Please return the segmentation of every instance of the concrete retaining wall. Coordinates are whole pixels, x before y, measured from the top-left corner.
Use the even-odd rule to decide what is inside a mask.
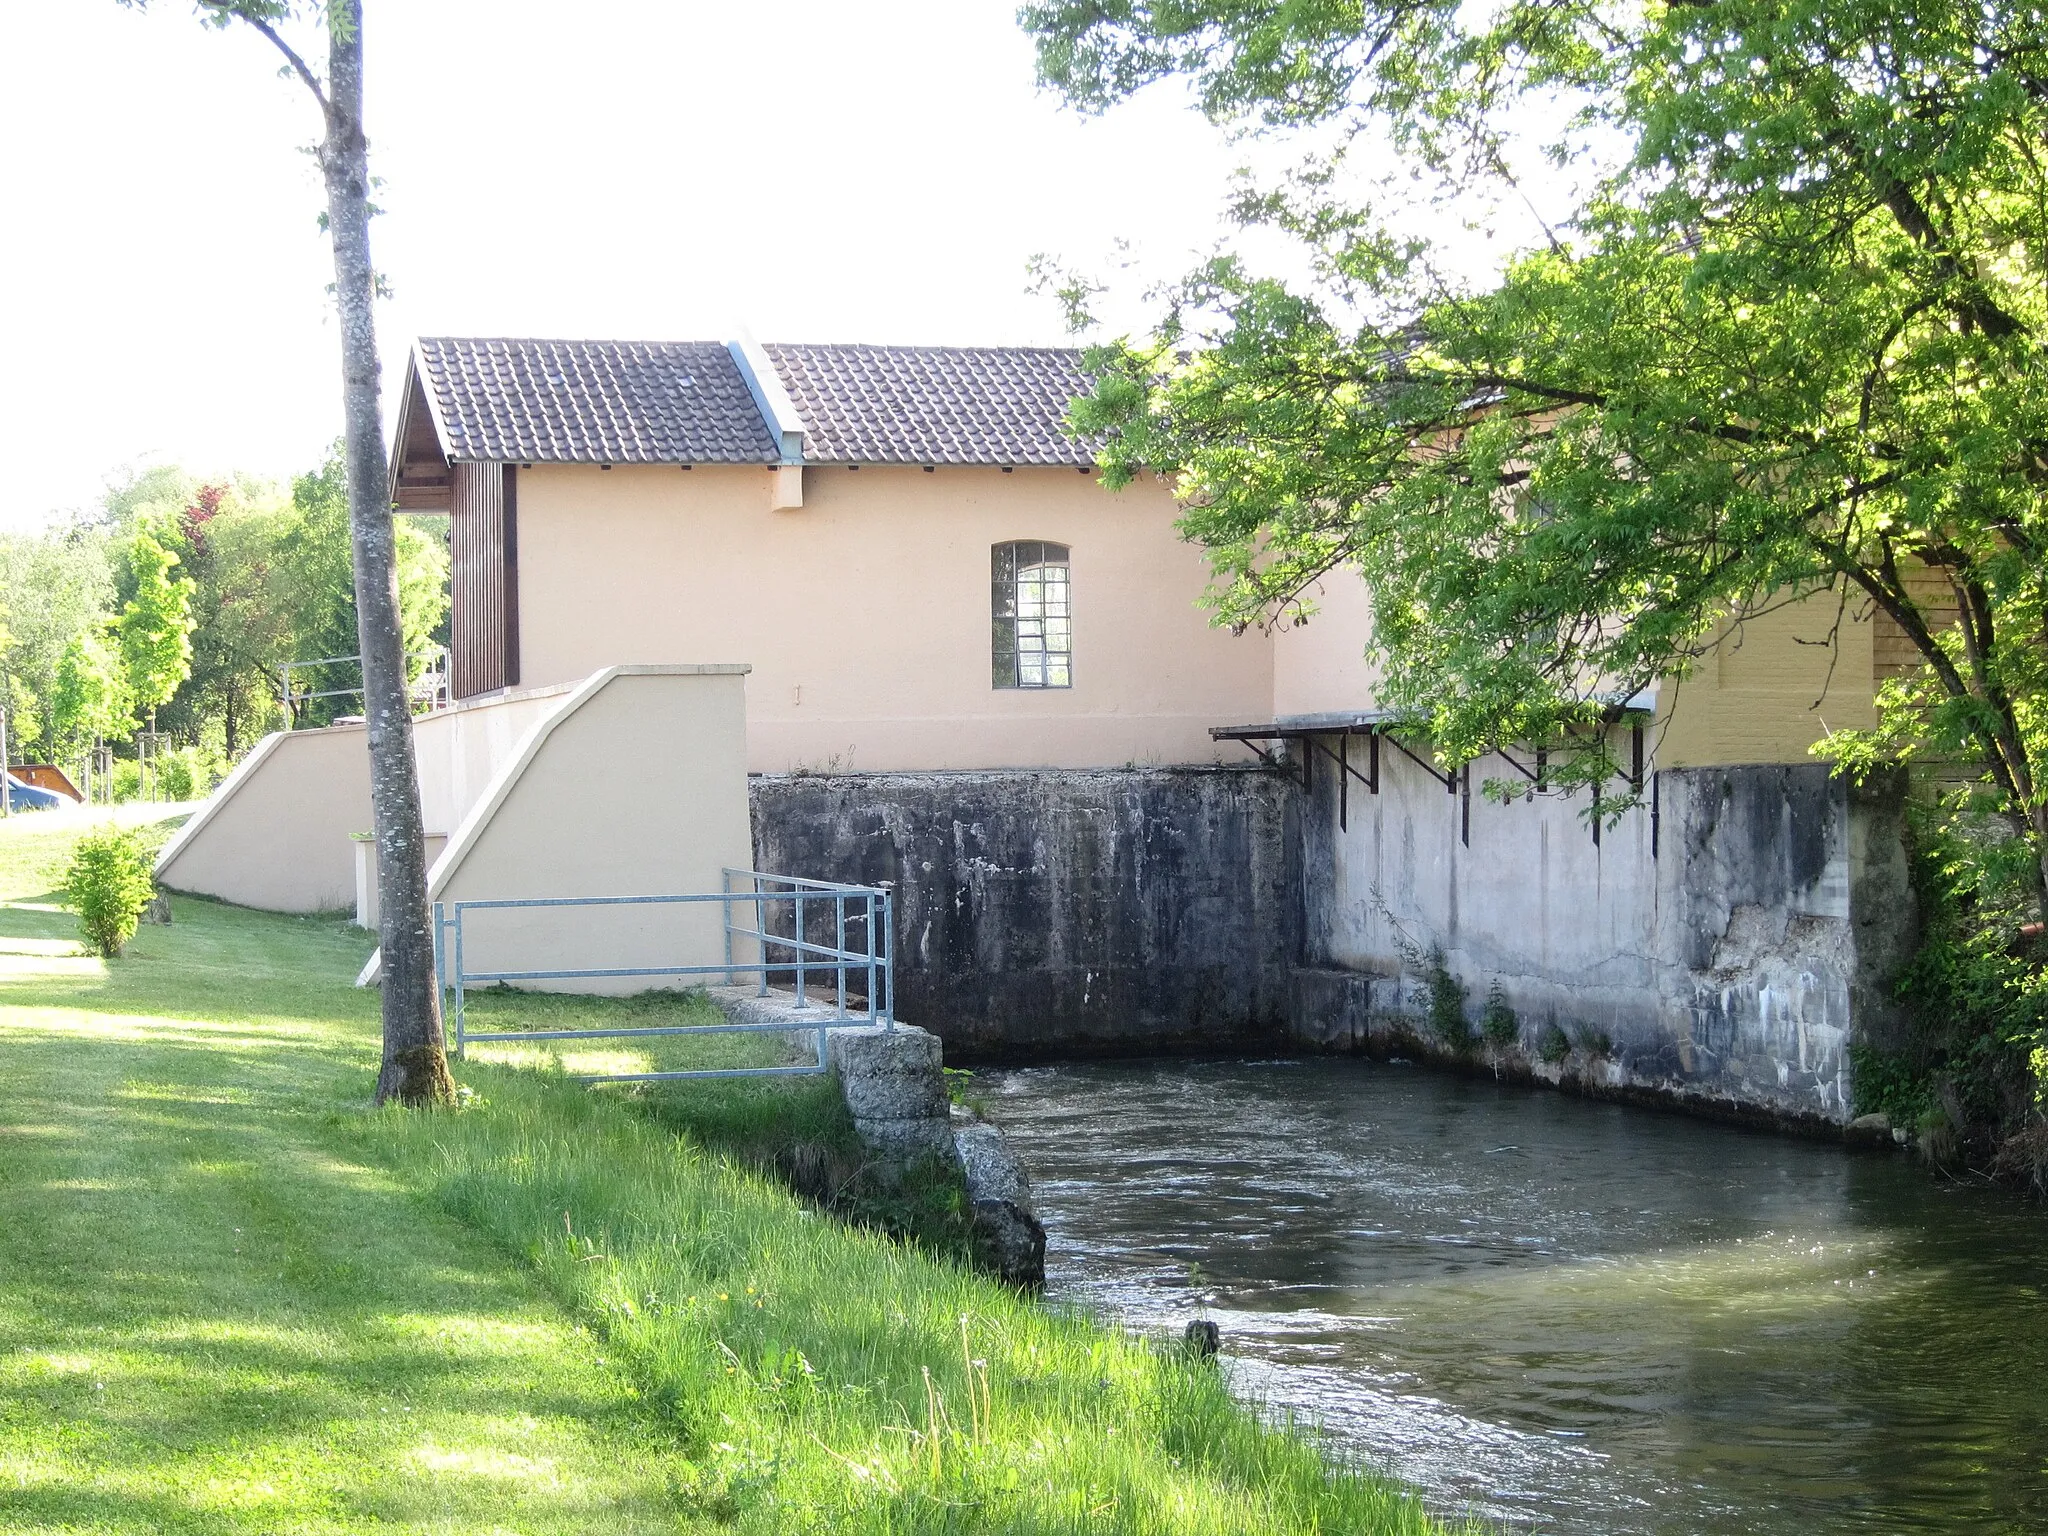
[[[1479,794],[1488,771],[1510,778],[1501,762],[1474,764],[1471,805],[1398,753],[1383,751],[1379,795],[1352,784],[1344,828],[1333,774],[1319,775],[1301,818],[1305,945],[1294,981],[1294,1032],[1301,1042],[1336,1049],[1443,1048],[1426,1023],[1431,950],[1466,990],[1465,1013],[1474,1030],[1493,988],[1516,1013],[1517,1036],[1505,1063],[1535,1076],[1774,1118],[1843,1122],[1851,1116],[1850,1041],[1891,1042],[1901,1025],[1889,991],[1916,935],[1897,795],[1854,793],[1819,764],[1664,770],[1654,778],[1654,800],[1592,840],[1586,795],[1495,803]]]
[[[213,794],[167,842],[156,863],[156,879],[167,888],[263,909],[300,913],[342,911],[355,904],[355,859],[351,835],[370,826],[369,774],[364,726],[349,725],[270,735],[257,744]]]
[[[721,890],[723,869],[743,867],[749,855],[745,765],[745,667],[715,664],[611,667],[587,680],[530,730],[429,871],[429,897],[437,902],[708,893]],[[464,917],[465,966],[473,972],[717,964],[724,957],[723,909],[716,903],[480,910]],[[579,992],[634,992],[677,983],[674,977],[630,976],[525,982],[531,987]],[[736,958],[753,958],[743,942]]]
[[[309,912],[363,908],[357,897],[355,836],[371,828],[366,728],[360,723],[272,734],[260,741],[164,848],[155,869],[165,887],[267,910]],[[434,854],[484,795],[534,726],[563,705],[572,690],[559,686],[470,701],[414,718],[413,727],[424,827]]]
[[[898,1012],[942,1033],[950,1059],[1270,1048],[1287,1037],[1289,968],[1299,944],[1293,794],[1280,777],[1258,771],[1191,769],[755,777],[751,794],[756,868],[811,877],[897,886]]]
[[[1466,1023],[1475,1033],[1492,988],[1516,1014],[1515,1042],[1484,1057],[1501,1071],[1768,1119],[1840,1123],[1851,1116],[1850,1042],[1894,1043],[1900,1026],[1890,987],[1916,936],[1897,795],[1857,795],[1817,764],[1667,770],[1653,776],[1654,798],[1593,839],[1585,797],[1487,800],[1485,778],[1512,772],[1499,760],[1474,765],[1470,799],[1388,746],[1375,795],[1354,780],[1342,798],[1327,761],[1308,792],[1280,773],[1213,769],[754,778],[751,795],[756,867],[896,888],[899,1008],[942,1034],[954,1059],[1262,1050],[1281,1044],[1336,1050],[1452,1051],[1427,1025],[1431,951],[1465,990]]]

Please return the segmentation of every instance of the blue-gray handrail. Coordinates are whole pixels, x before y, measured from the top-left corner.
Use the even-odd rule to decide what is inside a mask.
[[[436,979],[444,994],[452,993],[452,1036],[458,1058],[470,1042],[604,1039],[712,1033],[816,1032],[816,1062],[799,1066],[580,1075],[584,1081],[628,1081],[816,1074],[827,1070],[827,1037],[831,1028],[863,1023],[893,1029],[893,893],[887,885],[862,886],[725,868],[720,893],[467,900],[433,904]],[[830,977],[833,999],[830,1012],[800,1023],[647,1026],[615,1029],[470,1032],[466,1024],[466,992],[468,985],[594,979],[723,976],[729,985],[746,974],[759,977],[758,996],[769,995],[771,975],[792,976],[796,1010],[823,1007],[809,996],[814,977]],[[681,906],[716,902],[722,907],[723,955],[720,962],[619,967],[561,967],[473,970],[467,967],[465,937],[470,914],[506,910]],[[811,937],[821,907],[829,907],[833,942],[823,943]],[[849,974],[865,980],[860,1011],[848,1012]],[[751,938],[759,946],[757,959],[740,959],[734,940]],[[788,911],[788,933],[771,928],[769,912]],[[849,943],[849,924],[859,928],[858,947]]]

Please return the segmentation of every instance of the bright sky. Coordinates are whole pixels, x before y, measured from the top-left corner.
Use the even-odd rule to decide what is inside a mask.
[[[1029,294],[1025,263],[1040,250],[1097,266],[1127,236],[1156,274],[1177,272],[1214,240],[1226,176],[1241,156],[1171,94],[1159,91],[1101,120],[1080,120],[1034,88],[1030,45],[1014,24],[1015,0],[552,0],[367,0],[372,170],[385,181],[372,247],[396,294],[378,315],[389,389],[415,333],[726,339],[744,325],[764,340],[1060,344],[1065,338],[1054,302]],[[107,0],[0,3],[0,140],[10,144],[0,274],[7,366],[0,373],[0,527],[36,526],[51,510],[91,503],[109,476],[140,460],[283,475],[312,465],[339,429],[338,358],[316,175],[302,148],[317,136],[313,105],[254,34],[204,31],[180,0],[139,15]]]

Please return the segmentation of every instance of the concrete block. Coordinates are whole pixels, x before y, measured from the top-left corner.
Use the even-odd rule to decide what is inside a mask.
[[[953,1134],[962,1166],[966,1191],[970,1202],[997,1201],[1028,1207],[1031,1199],[1028,1175],[998,1128],[985,1122],[971,1120],[956,1129]]]
[[[839,1079],[845,1099],[856,1121],[904,1121],[932,1118],[945,1128],[950,1108],[943,1073],[942,1045],[938,1037],[918,1028],[899,1024],[893,1030],[882,1026],[860,1026],[833,1030],[829,1040],[829,1059]]]
[[[1028,1174],[997,1127],[969,1118],[953,1132],[972,1215],[975,1238],[982,1262],[1008,1283],[1035,1289],[1044,1284],[1045,1231],[1031,1206]]]
[[[957,1154],[950,1128],[946,1120],[934,1117],[887,1119],[856,1117],[853,1124],[864,1146],[880,1158],[893,1163],[908,1164],[925,1157],[951,1159]]]

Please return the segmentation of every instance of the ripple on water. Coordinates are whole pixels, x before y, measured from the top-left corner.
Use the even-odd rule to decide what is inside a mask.
[[[986,1074],[980,1086],[1030,1164],[1049,1235],[1050,1289],[1147,1330],[1172,1331],[1199,1309],[1222,1326],[1232,1383],[1270,1412],[1314,1420],[1337,1445],[1419,1482],[1440,1507],[1555,1532],[2048,1531],[2048,1236],[2038,1210],[1996,1193],[1941,1185],[1908,1162],[1541,1093],[1358,1062],[1319,1062],[1311,1073],[1264,1063],[1103,1063]]]

